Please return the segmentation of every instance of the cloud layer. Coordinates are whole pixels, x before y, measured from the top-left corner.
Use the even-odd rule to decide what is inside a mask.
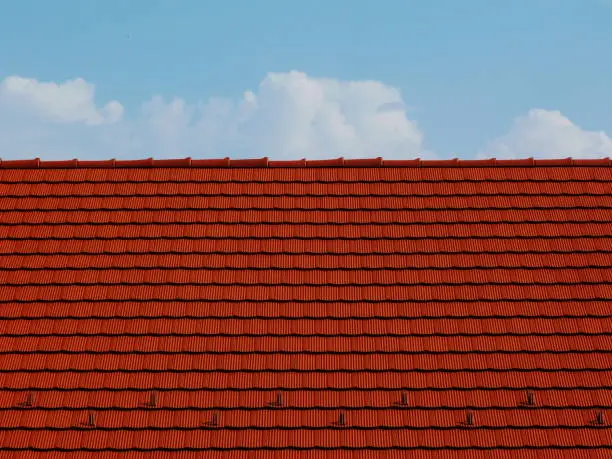
[[[432,158],[434,154],[424,149],[424,137],[416,122],[408,117],[405,103],[399,90],[377,81],[344,81],[311,77],[300,72],[269,73],[255,90],[248,90],[237,100],[219,98],[189,102],[180,98],[169,100],[154,96],[143,104],[135,117],[127,119],[121,102],[113,100],[100,104],[96,103],[94,85],[79,78],[60,83],[44,82],[17,76],[6,77],[0,84],[0,156],[6,159],[38,157],[44,159],[141,158],[151,156],[158,158],[179,157],[253,157],[268,156],[274,159],[318,158],[343,156],[349,158],[382,156],[388,159],[421,157]],[[593,157],[612,156],[612,140],[605,133],[584,130],[557,111],[534,109],[515,120],[509,131],[489,143],[476,157]],[[475,157],[471,152],[462,152],[461,158]]]
[[[113,100],[100,107],[96,106],[94,86],[80,79],[57,84],[16,77],[8,77],[0,85],[0,141],[5,158],[39,156],[43,158],[100,157],[140,157],[151,155],[159,158],[191,155],[195,157],[220,156],[267,156],[274,158],[326,157],[330,156],[363,157],[382,155],[388,158],[413,157],[422,150],[423,136],[415,122],[408,119],[400,91],[376,81],[347,82],[309,77],[303,73],[294,71],[287,73],[269,73],[255,91],[246,91],[240,100],[214,98],[205,102],[190,103],[179,98],[167,101],[156,95],[142,105],[139,115],[134,119],[124,119],[122,104]]]
[[[526,115],[518,117],[508,133],[491,142],[485,153],[481,153],[480,156],[504,158],[517,157],[536,157],[540,158],[563,157],[570,157],[579,158],[612,156],[612,139],[603,132],[589,131],[579,127],[558,111],[551,111],[540,109],[532,109]]]
[[[94,86],[79,78],[60,84],[45,82],[15,76],[11,76],[2,81],[0,85],[0,107],[5,111],[10,109],[14,116],[22,116],[36,120],[62,124],[75,123],[83,123],[87,125],[97,125],[118,122],[123,116],[123,107],[118,101],[111,101],[101,108],[97,108],[94,102]]]

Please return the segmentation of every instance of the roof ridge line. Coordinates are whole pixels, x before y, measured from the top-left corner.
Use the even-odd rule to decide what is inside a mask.
[[[105,160],[73,160],[44,161],[37,157],[33,159],[15,160],[0,160],[0,169],[67,169],[100,168],[300,168],[345,167],[374,168],[379,167],[440,167],[444,168],[453,167],[570,167],[574,166],[591,167],[612,167],[612,161],[609,157],[594,159],[574,159],[570,157],[559,159],[536,159],[532,157],[521,159],[498,159],[494,158],[469,160],[462,160],[458,158],[437,160],[416,158],[403,160],[385,160],[381,157],[371,158],[347,159],[343,158],[310,160],[303,158],[299,160],[271,160],[267,157],[250,159],[231,159],[227,157],[220,159],[194,159],[190,157],[171,159],[155,159],[151,157],[146,159],[122,160],[113,159]]]

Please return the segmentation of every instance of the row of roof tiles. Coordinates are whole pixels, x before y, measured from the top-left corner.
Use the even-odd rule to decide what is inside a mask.
[[[589,182],[571,181],[560,182],[550,181],[526,182],[519,188],[512,182],[437,182],[422,183],[412,182],[375,182],[350,184],[339,182],[313,183],[247,183],[235,182],[227,183],[199,182],[187,183],[183,182],[171,183],[139,182],[122,183],[118,182],[87,182],[33,183],[28,186],[18,182],[0,181],[0,195],[6,199],[101,198],[127,198],[162,197],[182,198],[191,197],[220,199],[221,203],[231,198],[239,197],[248,202],[262,198],[284,198],[293,203],[300,203],[306,198],[332,199],[349,198],[356,200],[367,200],[371,198],[412,199],[411,200],[437,198],[457,199],[466,198],[491,198],[506,199],[552,197],[594,197],[599,198],[609,195],[612,191],[612,181]],[[69,170],[64,172],[75,174],[80,171]],[[5,175],[7,171],[0,171],[0,176]]]
[[[213,409],[170,410],[156,407],[146,402],[138,410],[98,410],[91,408],[83,424],[83,410],[62,409],[52,410],[38,409],[34,406],[23,406],[26,400],[20,407],[0,411],[0,432],[37,431],[64,431],[75,430],[84,426],[97,428],[103,431],[177,431],[196,431],[206,427],[216,427],[233,431],[324,431],[334,427],[345,427],[350,430],[367,431],[448,431],[472,427],[479,429],[495,431],[512,430],[579,430],[586,429],[611,430],[612,426],[607,425],[604,410],[549,409],[481,410],[440,410],[422,411],[399,407],[382,410],[335,410],[331,413],[327,410],[307,410],[265,409],[244,411],[226,410],[222,416],[226,422],[220,423],[220,415]],[[203,411],[208,419],[203,421]]]
[[[533,318],[556,319],[567,318],[598,319],[612,319],[612,312],[609,307],[610,299],[603,298],[595,300],[569,300],[565,298],[533,301],[521,300],[506,301],[496,300],[488,301],[478,300],[466,302],[438,301],[434,303],[403,301],[399,300],[362,302],[316,302],[214,301],[146,301],[142,299],[114,301],[108,300],[71,300],[45,301],[43,297],[41,303],[29,301],[0,301],[4,321],[55,319],[61,320],[134,319],[167,320],[188,319],[225,319],[274,321],[281,320],[292,321],[319,320],[331,322],[340,321],[353,321],[357,323],[372,320],[390,321],[431,320],[444,320],[448,321],[463,320],[514,319],[518,321]]]
[[[385,319],[349,316],[341,320],[333,320],[325,315],[315,319],[299,317],[289,320],[273,315],[266,319],[258,319],[248,315],[244,318],[234,318],[221,313],[215,318],[198,315],[187,318],[181,314],[156,318],[143,313],[140,319],[115,318],[111,315],[77,319],[70,319],[62,316],[51,318],[3,317],[0,323],[4,334],[30,331],[32,336],[48,333],[66,333],[70,331],[94,335],[108,326],[108,334],[118,326],[122,330],[118,333],[152,335],[165,333],[186,336],[193,333],[203,337],[221,335],[233,336],[232,330],[240,330],[237,336],[270,337],[284,335],[300,337],[332,337],[339,335],[345,337],[380,337],[393,336],[410,338],[455,336],[530,335],[581,334],[588,336],[611,333],[610,315],[592,316],[558,316],[554,318],[538,315],[517,317],[511,314],[506,317],[494,315],[496,308],[491,308],[490,314],[478,317],[460,316],[454,318],[437,315],[432,306],[430,318],[412,317],[403,318],[396,316]],[[49,312],[48,317],[52,317],[52,307],[41,307],[36,312]],[[368,345],[381,345],[372,339]],[[121,317],[120,311],[115,311],[116,317]],[[401,342],[404,346],[410,342]],[[334,343],[336,347],[342,344]]]
[[[605,449],[612,450],[612,443],[609,429],[601,426],[583,426],[571,428],[549,428],[495,429],[475,426],[454,426],[446,432],[436,429],[417,430],[375,429],[365,431],[343,426],[327,426],[319,432],[305,429],[271,430],[247,429],[237,432],[237,429],[202,426],[192,429],[168,429],[160,431],[155,429],[117,431],[113,429],[96,428],[90,424],[87,416],[81,416],[73,427],[64,432],[47,429],[3,432],[4,451],[9,452],[13,450],[30,451],[140,451],[228,451],[257,449],[281,452],[285,450],[392,450],[402,451],[470,449],[473,457],[481,450],[511,449],[516,450],[548,450],[551,455],[557,450]]]
[[[209,410],[242,412],[280,410],[300,412],[321,410],[327,412],[335,410],[366,411],[405,410],[409,415],[426,416],[428,412],[440,410],[454,412],[470,409],[476,411],[491,410],[518,413],[530,410],[544,411],[612,409],[612,393],[608,390],[577,391],[541,389],[485,391],[474,390],[462,391],[422,391],[418,392],[396,391],[357,391],[347,392],[325,391],[295,391],[217,392],[159,391],[108,392],[103,390],[95,391],[50,392],[38,391],[0,391],[0,411],[7,411],[22,408],[35,408],[42,411],[81,411],[87,409],[129,411],[137,411],[147,407],[165,411],[180,411],[192,409],[200,412]]]
[[[219,197],[190,196],[184,197],[158,195],[143,197],[129,197],[125,196],[74,198],[74,202],[66,203],[67,197],[3,197],[3,206],[0,212],[19,212],[23,211],[42,212],[51,210],[56,211],[115,211],[129,210],[140,212],[155,210],[164,211],[175,210],[183,212],[196,210],[207,211],[228,211],[241,210],[264,211],[356,211],[369,210],[377,212],[393,211],[428,212],[438,211],[501,210],[531,209],[535,210],[576,209],[606,209],[612,206],[601,203],[601,198],[597,196],[580,195],[568,196],[517,196],[513,197],[491,196],[454,197],[450,196],[425,198],[412,196],[394,197],[317,197],[300,199],[288,197],[261,197],[251,198],[243,196]]]
[[[275,337],[264,334],[258,337],[239,336],[234,338],[169,336],[156,336],[145,333],[138,336],[100,336],[104,321],[88,328],[93,333],[87,334],[87,329],[73,325],[78,331],[69,336],[38,336],[34,334],[6,337],[0,345],[0,355],[7,356],[32,355],[61,357],[95,355],[150,355],[162,357],[178,355],[191,356],[238,355],[266,357],[273,354],[293,356],[381,356],[425,356],[435,358],[439,356],[455,356],[455,360],[467,355],[496,355],[527,359],[531,356],[577,355],[594,356],[612,354],[612,344],[609,332],[595,333],[588,335],[576,336],[576,341],[570,341],[567,333],[548,336],[540,334],[520,336],[509,334],[490,336],[486,332],[469,336],[438,336],[424,337],[414,336],[390,339],[384,336],[376,337],[361,336],[346,338],[340,336],[312,337],[297,336],[289,337]],[[24,320],[23,329],[35,326]],[[163,320],[152,320],[152,325]]]
[[[153,195],[161,185],[170,190],[175,186],[189,185],[198,186],[202,184],[223,185],[233,184],[246,187],[264,184],[271,186],[297,184],[301,185],[324,186],[331,184],[341,184],[346,187],[346,193],[374,184],[407,185],[427,190],[427,185],[444,184],[449,187],[460,184],[488,184],[494,186],[501,184],[520,184],[519,189],[533,190],[543,184],[553,184],[561,188],[566,184],[596,183],[609,185],[612,181],[612,167],[484,167],[480,168],[456,167],[425,168],[409,167],[398,168],[380,167],[347,168],[343,167],[323,167],[319,168],[82,168],[60,169],[0,169],[0,184],[20,184],[25,191],[30,185],[54,184],[58,190],[70,185],[107,184],[111,192],[116,184],[151,188]],[[59,193],[52,189],[51,194]]]
[[[573,371],[569,369],[559,369],[559,371],[541,371],[497,372],[493,371],[421,372],[275,372],[262,371],[249,373],[223,372],[158,372],[154,373],[140,372],[59,372],[50,374],[43,372],[25,372],[13,371],[0,374],[0,390],[15,391],[91,392],[103,390],[107,393],[164,390],[191,392],[241,392],[250,393],[264,390],[281,391],[328,391],[358,393],[363,392],[408,391],[463,392],[477,389],[485,391],[513,390],[520,391],[550,389],[592,393],[593,390],[612,390],[612,369]]]
[[[321,226],[307,223],[286,225],[250,223],[239,222],[234,225],[219,225],[214,222],[194,224],[176,222],[172,225],[163,224],[113,223],[94,225],[85,224],[75,225],[59,225],[42,223],[37,225],[15,225],[2,222],[0,226],[0,241],[31,240],[44,240],[48,242],[57,240],[70,241],[96,240],[100,242],[115,241],[121,245],[127,241],[133,243],[172,240],[206,240],[231,241],[242,240],[297,241],[310,241],[314,243],[381,240],[393,240],[420,241],[424,244],[434,241],[500,240],[507,244],[518,243],[525,241],[547,243],[553,240],[560,244],[577,240],[591,248],[590,239],[609,239],[612,235],[612,228],[608,222],[551,223],[544,225],[540,222],[516,224],[486,222],[482,225],[472,225],[468,228],[462,225],[451,226],[445,223],[421,225],[357,225],[353,224]],[[364,258],[373,254],[363,254]]]
[[[38,253],[13,253],[7,256],[8,248],[0,246],[0,251],[4,256],[0,258],[0,272],[22,271],[26,272],[61,271],[171,271],[200,272],[202,276],[216,276],[216,271],[225,270],[229,272],[246,270],[254,272],[269,271],[284,272],[293,271],[293,279],[303,279],[301,272],[314,272],[321,276],[333,271],[327,278],[334,279],[350,271],[371,272],[385,272],[392,275],[396,272],[413,272],[414,278],[418,278],[418,271],[426,269],[448,272],[456,276],[456,271],[483,271],[482,276],[488,276],[487,272],[494,270],[517,271],[528,271],[572,269],[579,270],[610,268],[605,262],[612,252],[604,249],[573,252],[558,250],[554,253],[546,253],[539,245],[538,250],[503,252],[480,252],[448,254],[447,260],[438,255],[423,253],[396,253],[367,256],[360,254],[330,257],[320,264],[316,262],[317,255],[291,254],[284,253],[259,255],[255,254],[213,254],[195,253],[173,254],[160,252],[128,253],[115,253],[105,250],[101,252],[83,250],[73,251],[61,250]],[[226,279],[233,274],[221,273],[222,277]]]
[[[542,354],[534,358],[520,354],[480,354],[475,352],[471,355],[444,354],[432,355],[394,355],[390,354],[372,355],[314,355],[304,354],[299,356],[287,354],[236,355],[229,353],[224,355],[204,354],[199,355],[181,354],[114,354],[108,353],[75,355],[13,354],[12,358],[3,357],[7,362],[3,364],[0,373],[21,373],[42,372],[50,374],[65,373],[78,375],[84,373],[96,374],[135,373],[153,374],[164,373],[175,373],[179,374],[198,373],[245,375],[263,373],[316,373],[333,375],[340,373],[350,375],[358,373],[380,374],[385,373],[403,373],[407,374],[430,373],[452,374],[459,373],[501,373],[505,374],[530,372],[551,373],[609,372],[612,367],[612,354],[595,352],[560,354]]]
[[[399,210],[391,211],[361,210],[341,212],[323,210],[285,211],[272,209],[255,212],[251,209],[231,210],[174,210],[152,209],[147,211],[123,210],[108,211],[92,210],[73,211],[48,209],[43,211],[27,210],[8,210],[0,213],[3,217],[3,226],[8,226],[99,225],[107,226],[118,225],[181,225],[210,224],[235,226],[240,225],[267,225],[290,226],[317,225],[326,227],[330,225],[342,226],[347,225],[375,226],[380,225],[412,226],[429,225],[439,226],[508,224],[520,229],[517,225],[532,224],[583,224],[592,223],[609,224],[612,220],[610,208],[592,208],[573,209],[569,208],[545,209],[508,209],[492,210],[484,208],[471,210],[442,209],[430,211],[416,210]]]
[[[50,267],[43,270],[0,270],[0,282],[5,286],[42,285],[55,286],[61,285],[78,286],[98,285],[102,286],[131,285],[140,286],[151,285],[232,286],[251,286],[273,285],[280,287],[302,286],[306,287],[325,286],[369,287],[386,286],[400,287],[421,286],[484,285],[568,285],[612,285],[612,270],[609,266],[581,267],[563,266],[559,268],[517,269],[504,268],[466,269],[449,268],[429,271],[408,269],[396,270],[305,270],[288,273],[284,270],[267,269],[257,270],[242,269],[238,270],[226,269],[213,270],[187,269],[122,269],[108,268],[96,270],[71,270],[62,268],[54,269]],[[568,272],[571,267],[575,272]]]
[[[101,457],[111,459],[124,459],[128,453],[130,459],[206,458],[257,459],[267,459],[278,457],[285,459],[380,459],[401,459],[408,453],[418,453],[419,458],[430,459],[473,459],[479,455],[473,448],[438,447],[434,448],[381,448],[371,447],[349,448],[283,448],[279,449],[269,448],[254,449],[250,448],[224,448],[220,447],[207,449],[191,448],[155,448],[151,449],[134,447],[130,448],[113,447],[103,448],[96,447],[88,448],[27,448],[14,448],[6,452],[6,457],[17,458],[30,458],[34,455],[48,459],[61,459],[70,458],[97,459]],[[489,457],[492,453],[496,459],[516,459],[518,449],[521,453],[521,459],[541,459],[544,448],[533,447],[529,448],[508,447],[491,450],[481,449],[480,453]],[[559,446],[555,450],[556,457],[568,457],[572,459],[608,459],[611,448],[596,448],[569,449]]]

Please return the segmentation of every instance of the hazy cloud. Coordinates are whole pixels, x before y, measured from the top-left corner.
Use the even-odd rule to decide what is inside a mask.
[[[153,157],[267,156],[274,158],[358,157],[383,156],[387,158],[405,158],[418,156],[422,150],[423,136],[416,123],[408,118],[401,95],[397,89],[375,81],[340,81],[332,79],[312,78],[301,72],[292,71],[287,73],[269,73],[255,90],[246,90],[242,98],[235,100],[215,98],[205,101],[187,101],[180,98],[169,100],[156,96],[143,103],[138,115],[132,119],[124,119],[122,103],[111,101],[99,108],[94,101],[95,89],[93,85],[79,78],[61,83],[41,82],[16,76],[6,78],[0,85],[0,142],[5,158],[38,156],[42,158],[103,157]]]
[[[532,109],[525,115],[516,118],[509,132],[491,142],[485,150],[478,155],[482,157],[496,157],[501,158],[524,157],[535,157],[539,158],[556,157],[595,158],[612,156],[612,140],[605,132],[585,130],[575,124],[560,112],[540,109]]]

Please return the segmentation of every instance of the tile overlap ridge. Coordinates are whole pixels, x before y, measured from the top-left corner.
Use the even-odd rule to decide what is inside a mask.
[[[82,160],[74,159],[70,160],[46,161],[39,158],[20,160],[0,160],[0,169],[15,169],[118,168],[306,168],[329,167],[447,167],[569,167],[573,166],[594,167],[612,167],[612,161],[609,157],[594,159],[574,159],[570,157],[557,159],[536,159],[532,157],[521,159],[489,159],[461,160],[457,158],[436,160],[428,159],[385,160],[380,157],[372,158],[346,159],[342,157],[334,159],[308,160],[304,159],[296,160],[271,160],[267,157],[251,159],[231,159],[227,157],[220,159],[193,159],[189,157],[173,159],[153,159],[119,160],[115,159],[103,160]]]

